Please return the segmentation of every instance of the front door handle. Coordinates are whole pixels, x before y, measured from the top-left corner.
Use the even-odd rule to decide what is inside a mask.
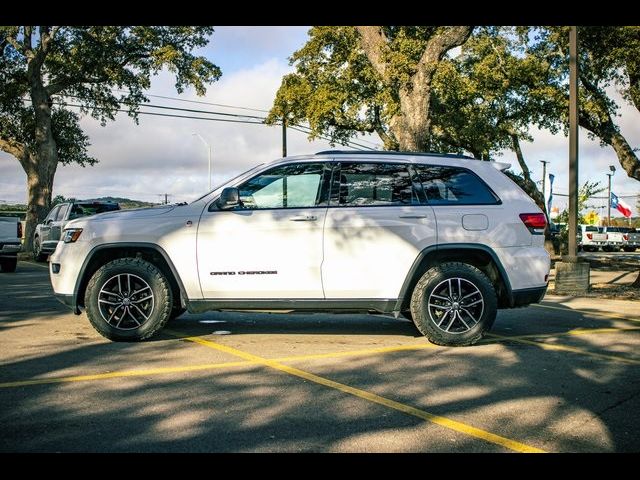
[[[412,219],[418,219],[427,218],[427,215],[415,214],[409,214],[405,215],[400,215],[399,218]]]
[[[317,216],[313,215],[299,215],[290,217],[289,218],[290,221],[315,221],[317,220]]]

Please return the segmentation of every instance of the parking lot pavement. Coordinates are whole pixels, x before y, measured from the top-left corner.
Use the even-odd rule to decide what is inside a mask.
[[[158,337],[143,343],[111,343],[94,332],[85,316],[74,316],[52,297],[45,265],[20,262],[16,274],[0,274],[0,451],[152,451],[505,452],[640,451],[640,359],[640,314],[638,302],[547,296],[542,305],[500,312],[490,335],[474,347],[448,348],[429,344],[409,322],[382,315],[296,315],[232,313],[187,314],[171,323]]]

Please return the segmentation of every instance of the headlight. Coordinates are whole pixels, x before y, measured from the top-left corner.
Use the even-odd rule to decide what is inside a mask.
[[[62,240],[65,243],[73,243],[77,241],[81,234],[83,230],[82,228],[68,228],[70,229],[65,229],[63,233]]]

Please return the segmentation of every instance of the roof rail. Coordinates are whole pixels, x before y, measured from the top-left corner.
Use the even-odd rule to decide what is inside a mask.
[[[472,159],[474,157],[458,154],[453,154],[429,152],[415,152],[383,151],[378,151],[370,150],[365,151],[361,150],[326,150],[324,151],[316,152],[315,155],[329,155],[327,154],[336,155],[391,155],[414,156],[442,157],[447,158]]]

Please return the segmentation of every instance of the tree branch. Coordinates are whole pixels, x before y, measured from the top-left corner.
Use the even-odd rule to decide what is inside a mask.
[[[355,26],[360,36],[360,45],[372,65],[381,78],[386,82],[388,78],[386,70],[386,64],[383,59],[383,50],[385,46],[387,46],[388,41],[381,26]]]
[[[26,151],[26,147],[22,144],[18,142],[11,140],[0,139],[0,150],[1,150],[15,157],[22,163],[22,159],[25,155]]]
[[[427,45],[419,61],[416,66],[416,71],[412,77],[411,84],[414,89],[419,89],[422,87],[430,85],[432,76],[435,72],[438,63],[450,49],[461,45],[468,39],[472,32],[474,26],[456,26],[448,28],[443,32],[432,37],[427,43]]]

